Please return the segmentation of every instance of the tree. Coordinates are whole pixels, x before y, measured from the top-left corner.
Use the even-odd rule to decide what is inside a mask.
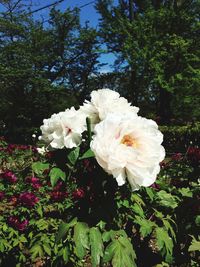
[[[198,93],[200,83],[199,72],[199,36],[197,32],[200,26],[199,21],[199,17],[200,5],[199,1],[131,1],[123,0],[119,1],[117,6],[113,5],[113,1],[104,1],[98,0],[97,9],[101,15],[101,20],[100,24],[101,30],[101,36],[106,43],[109,51],[115,53],[118,57],[117,66],[121,66],[126,63],[125,70],[130,72],[129,99],[134,103],[140,105],[145,98],[149,104],[153,102],[155,108],[155,112],[161,117],[162,123],[168,123],[175,113],[179,114],[184,113],[185,118],[190,118],[187,114],[188,109],[193,108],[193,114],[198,117],[200,115],[198,111],[197,101],[193,98],[194,94],[199,100]]]
[[[49,116],[53,113],[65,109],[72,104],[76,105],[87,91],[87,81],[91,74],[95,72],[99,56],[97,34],[95,30],[87,26],[83,27],[80,26],[78,9],[67,9],[64,13],[53,7],[50,12],[48,20],[44,21],[35,20],[28,12],[27,8],[23,5],[23,1],[12,0],[4,1],[5,11],[0,14],[0,93],[2,100],[0,107],[0,119],[6,126],[7,132],[7,136],[14,141],[24,141],[24,133],[28,131],[29,138],[34,128],[39,126],[44,118]]]

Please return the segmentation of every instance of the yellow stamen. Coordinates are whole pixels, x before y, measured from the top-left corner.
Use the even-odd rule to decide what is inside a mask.
[[[135,139],[131,136],[129,135],[124,135],[121,141],[121,144],[123,144],[130,147],[136,148],[137,147],[137,143]]]

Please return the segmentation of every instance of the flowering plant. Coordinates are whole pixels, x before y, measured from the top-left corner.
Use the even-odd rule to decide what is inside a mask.
[[[75,162],[79,158],[80,146],[87,147],[87,142],[89,150],[84,152],[80,158],[83,159],[94,156],[99,164],[107,173],[112,175],[116,179],[118,186],[122,186],[128,180],[133,190],[139,189],[140,186],[149,186],[155,182],[156,177],[160,170],[160,162],[165,158],[165,151],[162,145],[163,137],[157,125],[154,121],[138,116],[137,113],[139,109],[131,105],[125,98],[121,97],[118,93],[108,89],[103,89],[91,92],[91,101],[85,101],[78,111],[73,108],[73,107],[57,114],[53,114],[50,119],[45,119],[44,123],[41,127],[42,135],[40,139],[46,142],[49,149],[70,149],[75,147],[74,153],[70,155],[76,156]],[[87,129],[87,140],[83,139],[84,134]]]
[[[154,121],[137,116],[138,108],[132,106],[117,93],[106,89],[91,92],[91,101],[85,101],[78,111],[72,108],[46,119],[41,128],[42,132],[41,141],[45,145],[39,148],[9,144],[0,138],[0,216],[0,266],[75,266],[91,267],[104,266],[108,267],[175,266],[197,266],[199,255],[197,249],[199,242],[197,234],[200,226],[199,207],[199,197],[200,189],[197,179],[199,172],[199,147],[190,147],[185,154],[177,152],[160,163],[164,156],[164,150],[161,144],[163,137]]]

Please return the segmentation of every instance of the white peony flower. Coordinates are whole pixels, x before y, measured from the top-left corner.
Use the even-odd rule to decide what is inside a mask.
[[[130,112],[137,113],[140,109],[131,105],[124,97],[120,97],[119,93],[109,89],[101,89],[96,91],[92,91],[91,96],[91,101],[86,100],[84,104],[80,108],[81,111],[86,114],[86,116],[90,118],[93,125],[94,124],[95,124],[102,120],[110,113],[118,112],[123,114],[124,113]]]
[[[135,114],[122,115],[118,113],[119,114],[109,114],[103,121],[96,125],[94,130],[95,134],[91,143],[91,148],[93,151],[100,166],[108,173],[113,175],[116,179],[119,186],[123,185],[127,178],[133,190],[135,190],[142,186],[148,187],[155,182],[157,174],[159,173],[160,169],[159,163],[165,158],[165,151],[162,145],[163,137],[162,133],[158,130],[158,126],[154,121],[140,117]]]
[[[54,114],[48,119],[44,119],[43,122],[44,123],[40,128],[42,132],[42,135],[40,139],[43,140],[53,148],[58,149],[60,149],[64,147],[68,148],[72,148],[78,146],[81,142],[81,137],[82,132],[86,130],[85,115],[81,113],[83,112],[77,111],[72,107],[71,109],[68,109],[63,112],[57,113],[59,114]]]

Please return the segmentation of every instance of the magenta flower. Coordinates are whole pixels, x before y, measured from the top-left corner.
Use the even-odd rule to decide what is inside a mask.
[[[196,147],[190,147],[188,150],[187,154],[187,158],[193,163],[195,164],[199,164],[200,162],[200,148]]]
[[[57,202],[64,200],[67,196],[68,198],[68,193],[66,192],[54,191],[50,193],[51,200],[55,201],[56,202]]]
[[[172,155],[171,159],[175,161],[179,161],[183,159],[183,157],[181,153],[176,153]]]
[[[17,216],[10,216],[8,219],[8,224],[12,227],[20,231],[24,231],[28,225],[29,221],[26,219],[22,221],[21,222]]]
[[[27,177],[26,182],[31,184],[33,188],[38,190],[42,185],[40,184],[39,179],[40,178],[34,177]]]
[[[76,199],[80,199],[85,197],[85,193],[83,189],[81,188],[79,188],[75,190],[72,194],[72,196]]]
[[[0,192],[0,201],[2,201],[5,196],[5,193],[4,192]]]
[[[6,171],[1,175],[4,180],[11,183],[16,183],[17,182],[17,178],[14,173],[13,173],[10,171]]]
[[[23,205],[27,207],[30,207],[31,208],[35,206],[35,204],[40,200],[31,192],[25,192],[21,194],[20,194],[19,198],[19,202]]]

